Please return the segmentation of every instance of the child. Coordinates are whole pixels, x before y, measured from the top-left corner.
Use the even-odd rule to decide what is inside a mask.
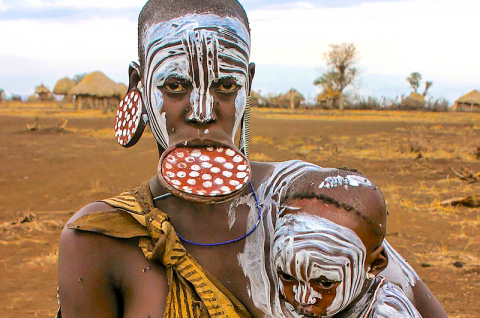
[[[382,193],[373,183],[360,174],[344,170],[324,170],[313,172],[309,172],[299,179],[293,182],[282,202],[272,252],[273,262],[278,274],[278,287],[281,307],[285,316],[325,317],[421,317],[414,305],[409,301],[400,288],[387,282],[379,275],[389,262],[383,244],[386,228],[386,207]]]

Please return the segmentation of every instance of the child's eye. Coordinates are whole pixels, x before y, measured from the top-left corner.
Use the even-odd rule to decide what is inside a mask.
[[[175,93],[181,93],[186,91],[185,85],[180,83],[175,83],[171,84],[166,84],[162,87],[165,88],[168,92]]]
[[[296,281],[296,279],[292,276],[285,273],[279,272],[279,276],[282,280],[292,282]]]
[[[234,83],[221,83],[223,84],[219,84],[218,89],[219,92],[226,93],[232,92],[236,90],[238,86]]]
[[[316,282],[319,287],[323,289],[331,289],[337,286],[339,282],[332,281],[324,279],[317,279],[317,281]]]

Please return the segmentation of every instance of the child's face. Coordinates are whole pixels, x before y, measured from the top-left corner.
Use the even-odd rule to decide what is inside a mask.
[[[293,314],[316,317],[323,316],[332,316],[346,308],[362,291],[368,269],[367,256],[368,248],[354,230],[359,228],[359,222],[344,212],[334,211],[340,208],[317,201],[317,200],[296,200],[293,205],[295,210],[287,210],[281,215],[277,227],[273,250],[274,263],[278,274],[278,282],[283,304]],[[375,244],[368,241],[367,245]]]

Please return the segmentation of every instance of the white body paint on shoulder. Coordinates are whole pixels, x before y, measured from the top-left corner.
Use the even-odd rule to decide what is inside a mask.
[[[422,318],[419,312],[398,286],[390,283],[385,283],[380,289],[377,295],[377,299],[373,306],[372,311],[368,317],[375,318],[390,318],[394,317],[403,318]]]
[[[416,272],[400,254],[389,244],[387,240],[384,240],[383,245],[387,254],[389,259],[389,263],[386,269],[381,273],[389,278],[389,282],[392,283],[398,284],[402,289],[409,299],[413,300],[413,292],[412,287],[415,287],[416,281],[420,279]]]

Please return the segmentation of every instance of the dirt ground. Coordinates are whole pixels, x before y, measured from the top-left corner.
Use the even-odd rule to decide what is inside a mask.
[[[292,159],[303,159],[323,166],[356,168],[374,180],[385,194],[390,212],[387,238],[414,267],[442,304],[451,317],[480,317],[480,208],[441,206],[440,201],[454,197],[480,194],[480,183],[463,182],[451,172],[450,167],[459,170],[463,168],[475,172],[480,171],[480,114],[353,111],[341,113],[333,111],[296,111],[259,109],[252,112],[252,159],[263,161],[280,161]],[[114,116],[91,112],[78,112],[46,107],[26,108],[0,106],[0,289],[0,317],[53,317],[56,310],[57,260],[57,247],[60,231],[70,215],[87,203],[120,193],[150,178],[156,171],[158,156],[154,139],[147,133],[134,148],[124,149],[117,145],[113,137]],[[40,130],[28,131],[25,126],[32,123],[37,116]],[[56,129],[65,119],[69,120],[64,132]]]

